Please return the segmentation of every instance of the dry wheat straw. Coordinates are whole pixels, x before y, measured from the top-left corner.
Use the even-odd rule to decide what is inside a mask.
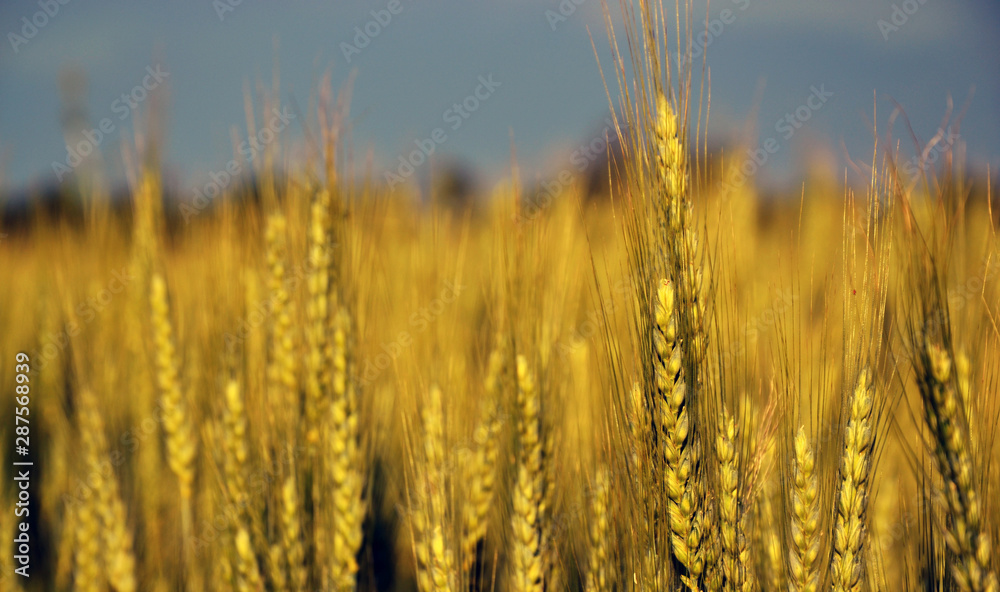
[[[791,578],[789,590],[793,592],[814,592],[818,589],[819,567],[817,561],[820,549],[819,522],[818,484],[815,472],[815,461],[813,451],[803,426],[795,436],[794,446],[793,479],[791,497],[791,547],[789,551],[789,567]]]
[[[861,589],[864,582],[864,549],[867,530],[867,510],[872,449],[874,442],[874,426],[872,422],[873,400],[873,389],[866,370],[862,370],[848,405],[849,420],[844,435],[844,449],[841,461],[839,489],[836,510],[836,522],[833,539],[834,554],[831,569],[834,590],[855,592]]]

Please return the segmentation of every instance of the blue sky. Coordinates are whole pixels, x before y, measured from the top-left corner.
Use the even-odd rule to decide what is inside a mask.
[[[53,174],[52,163],[68,160],[60,122],[59,71],[73,66],[88,77],[87,111],[91,127],[108,117],[113,129],[98,143],[112,177],[120,176],[120,141],[134,126],[133,111],[120,98],[140,84],[155,63],[166,73],[167,125],[166,166],[187,187],[197,185],[233,157],[231,130],[235,125],[245,138],[244,88],[270,82],[275,59],[279,64],[282,103],[294,100],[305,110],[324,72],[330,70],[335,91],[354,75],[351,111],[352,147],[360,162],[370,154],[378,176],[438,127],[446,127],[448,139],[436,147],[435,158],[459,158],[493,179],[509,170],[512,135],[524,178],[541,179],[571,165],[571,151],[600,132],[609,107],[587,27],[606,69],[611,60],[599,0],[583,0],[565,20],[553,23],[546,11],[559,11],[559,1],[339,0],[335,2],[244,0],[222,14],[211,0],[150,1],[38,0],[0,3],[0,185],[20,188]],[[758,175],[761,182],[789,181],[810,149],[825,146],[831,167],[843,171],[845,149],[854,159],[870,160],[873,110],[878,108],[877,129],[884,131],[893,98],[904,106],[922,141],[935,134],[952,96],[957,109],[971,96],[959,136],[975,163],[1000,166],[1000,7],[993,1],[897,0],[722,0],[694,5],[697,18],[714,20],[717,32],[707,44],[712,87],[712,136],[755,123],[751,146],[777,136],[781,146]],[[443,121],[449,108],[475,92],[480,75],[500,83],[455,130]],[[786,141],[774,125],[806,103],[815,86],[833,94]],[[397,12],[348,63],[343,44],[354,44],[357,27],[375,31],[373,11],[386,11],[392,1]],[[302,144],[301,128],[294,123],[280,136],[283,145]],[[26,19],[43,25],[23,36]],[[907,130],[897,121],[894,136],[908,138]],[[37,16],[47,6],[54,16]],[[148,107],[148,100],[137,103],[139,112]]]

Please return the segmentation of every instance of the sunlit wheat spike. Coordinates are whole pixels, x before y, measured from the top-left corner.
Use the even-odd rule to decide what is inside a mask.
[[[656,163],[664,192],[663,198],[659,203],[659,210],[662,228],[660,232],[676,232],[682,228],[682,208],[687,198],[688,178],[686,167],[686,153],[679,134],[677,116],[663,92],[657,94],[657,118],[654,133],[656,144]]]
[[[416,502],[413,525],[418,574],[417,578],[421,592],[450,592],[457,589],[458,573],[456,569],[454,548],[449,526],[453,522],[450,502],[451,480],[448,464],[450,460],[445,432],[445,420],[441,389],[435,384],[428,390],[428,398],[422,411],[423,444],[419,462],[414,470],[417,487],[414,497]]]
[[[957,385],[969,433],[970,449],[973,458],[977,458],[980,451],[979,423],[974,420],[975,413],[973,404],[972,385],[972,364],[965,352],[959,351],[955,357],[955,370]]]
[[[535,481],[530,475],[526,466],[520,465],[518,469],[518,473],[513,495],[512,536],[510,589],[516,592],[542,592],[544,588],[543,580],[544,576],[540,545],[540,534],[537,508],[532,501],[535,497],[534,486]]]
[[[237,558],[237,589],[241,592],[260,592],[264,589],[256,556],[248,533],[243,527],[239,525],[235,538],[235,546]]]
[[[698,240],[692,221],[692,207],[688,186],[689,170],[684,143],[676,112],[663,93],[657,95],[657,119],[653,131],[656,147],[656,174],[653,200],[656,219],[652,240],[658,260],[653,263],[659,273],[673,276],[678,283],[676,294],[678,301],[678,329],[685,341],[684,362],[694,372],[706,351],[705,327],[705,299],[706,271],[700,266]],[[697,383],[696,377],[691,377]]]
[[[487,411],[473,434],[474,450],[469,469],[468,492],[468,499],[464,506],[464,534],[461,555],[463,571],[467,573],[474,567],[478,545],[486,539],[488,526],[487,522],[490,509],[494,501],[498,452],[498,442],[501,425],[499,413],[491,407],[487,407]]]
[[[332,522],[329,527],[332,534],[331,561],[330,570],[334,586],[338,590],[353,590],[358,566],[356,556],[361,546],[363,535],[362,526],[366,510],[363,497],[365,469],[360,447],[360,434],[358,404],[352,357],[352,319],[346,308],[342,306],[336,313],[333,333],[331,337],[334,351],[331,373],[331,399],[326,411],[328,425],[326,462],[331,480]]]
[[[875,435],[872,414],[874,406],[873,395],[874,390],[866,370],[862,370],[848,405],[849,420],[844,433],[844,446],[840,469],[836,511],[836,522],[833,538],[834,555],[831,570],[834,590],[854,592],[861,589],[864,582],[864,549],[867,532],[867,511],[872,451]]]
[[[951,358],[946,350],[927,340],[921,361],[924,372],[920,379],[926,419],[935,440],[935,453],[939,470],[943,478],[945,490],[943,496],[947,503],[948,520],[945,541],[954,558],[950,567],[956,584],[963,592],[995,592],[1000,588],[996,574],[990,566],[992,549],[991,538],[982,525],[982,513],[971,450],[971,439],[963,407],[962,396],[954,384],[963,378],[953,376]]]
[[[96,592],[106,589],[106,581],[101,554],[101,529],[100,510],[97,503],[96,493],[92,493],[88,498],[75,507],[75,542],[74,581],[75,589],[84,592]]]
[[[512,527],[513,532],[510,583],[511,589],[517,592],[541,592],[545,585],[545,562],[542,554],[544,509],[543,503],[546,480],[543,471],[543,443],[541,437],[540,400],[534,373],[525,356],[519,354],[516,364],[519,448],[516,481],[514,485]]]
[[[312,447],[319,441],[319,422],[329,402],[327,398],[330,370],[325,363],[329,337],[328,333],[329,297],[330,279],[329,275],[331,246],[328,241],[330,229],[330,201],[329,192],[321,191],[312,202],[307,241],[308,255],[306,319],[305,399],[306,419],[306,439]]]
[[[664,488],[667,498],[667,517],[671,532],[671,548],[675,559],[686,571],[681,577],[686,586],[693,591],[698,589],[698,581],[704,566],[701,550],[702,535],[698,520],[701,498],[697,491],[696,475],[699,461],[697,446],[692,437],[687,400],[687,387],[684,380],[680,345],[677,341],[676,325],[674,321],[675,305],[673,285],[667,280],[662,280],[658,287],[654,304],[654,377],[657,396],[659,430],[662,434],[660,452],[663,462]]]
[[[108,584],[118,592],[130,592],[136,589],[135,564],[132,535],[128,526],[125,507],[122,501],[116,476],[101,464],[110,454],[104,430],[104,423],[97,406],[96,398],[88,388],[82,388],[80,394],[80,429],[83,453],[89,476],[96,477],[97,483],[93,485],[93,508],[100,519],[103,549],[101,556],[104,562]]]
[[[605,467],[598,471],[592,494],[590,508],[590,540],[588,568],[585,590],[589,592],[603,592],[611,590],[612,565],[610,555],[610,514],[609,509],[611,484],[608,471]]]
[[[268,567],[267,574],[274,589],[282,591],[288,590],[288,580],[286,554],[284,547],[284,541],[272,543],[267,551],[266,563]],[[221,582],[225,580],[220,577]]]
[[[789,586],[785,571],[785,562],[786,546],[781,539],[782,526],[776,522],[777,518],[774,512],[771,492],[765,487],[758,497],[755,507],[755,519],[756,527],[749,532],[753,542],[751,548],[764,550],[764,564],[762,568],[761,590],[788,590]]]
[[[702,545],[702,555],[704,559],[703,577],[704,589],[710,592],[719,592],[724,589],[725,579],[723,561],[724,549],[718,519],[719,504],[705,503],[700,525],[704,534]]]
[[[190,539],[192,525],[191,502],[195,472],[194,458],[198,447],[186,401],[181,388],[170,317],[166,283],[160,274],[153,274],[150,293],[154,334],[155,361],[161,405],[163,409],[162,422],[166,437],[168,464],[178,479],[181,497],[182,519],[182,531],[185,542]]]
[[[719,468],[719,512],[721,539],[723,551],[722,560],[726,583],[726,590],[739,590],[743,579],[742,568],[739,562],[738,538],[739,534],[739,479],[736,454],[736,427],[735,418],[724,408],[721,414],[715,449]]]
[[[246,506],[247,488],[247,469],[248,457],[246,412],[242,395],[238,382],[234,380],[229,380],[226,385],[224,394],[225,402],[223,443],[225,448],[224,467],[226,477],[225,484],[229,497],[236,506],[242,508]]]
[[[290,589],[295,592],[301,592],[306,589],[307,579],[307,570],[304,562],[305,558],[300,525],[300,506],[294,473],[287,477],[282,488],[282,545],[289,573]]]
[[[803,426],[796,435],[794,443],[793,479],[790,504],[792,513],[790,533],[791,539],[788,564],[791,578],[789,588],[793,592],[814,592],[818,589],[819,569],[818,558],[820,550],[818,487],[813,451]]]

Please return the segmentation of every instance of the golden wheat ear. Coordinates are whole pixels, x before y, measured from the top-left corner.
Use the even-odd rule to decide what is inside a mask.
[[[834,591],[859,591],[864,583],[864,550],[867,534],[867,511],[872,453],[875,435],[872,414],[874,407],[874,387],[866,370],[862,370],[848,405],[849,418],[844,437],[844,446],[841,462],[839,488],[836,510],[836,522],[833,539],[834,545],[834,554],[831,568]]]
[[[160,274],[154,274],[151,279],[150,296],[154,334],[155,362],[163,416],[162,421],[166,439],[168,464],[178,480],[180,495],[183,545],[186,550],[186,555],[190,556],[193,524],[192,510],[195,474],[195,457],[197,450],[197,441],[187,402],[180,381],[169,308],[166,282]]]
[[[938,468],[944,481],[947,519],[945,542],[954,556],[951,571],[956,584],[963,592],[996,592],[1000,587],[996,574],[991,567],[992,546],[989,534],[983,526],[980,499],[975,480],[971,440],[960,387],[956,390],[951,357],[945,349],[927,340],[924,359],[925,375],[922,380],[925,414],[933,435]]]
[[[814,592],[818,589],[819,573],[818,557],[820,552],[818,487],[813,450],[804,427],[800,427],[794,441],[793,480],[791,494],[791,545],[789,551],[790,590],[794,592]]]

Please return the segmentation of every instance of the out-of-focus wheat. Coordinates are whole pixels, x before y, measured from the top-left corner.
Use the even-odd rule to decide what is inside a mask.
[[[158,385],[161,393],[160,399],[163,410],[163,426],[166,438],[168,464],[178,479],[181,497],[182,523],[182,532],[185,542],[189,540],[192,530],[192,501],[197,444],[187,403],[181,387],[169,309],[166,283],[161,275],[155,273],[151,280],[150,292]]]

